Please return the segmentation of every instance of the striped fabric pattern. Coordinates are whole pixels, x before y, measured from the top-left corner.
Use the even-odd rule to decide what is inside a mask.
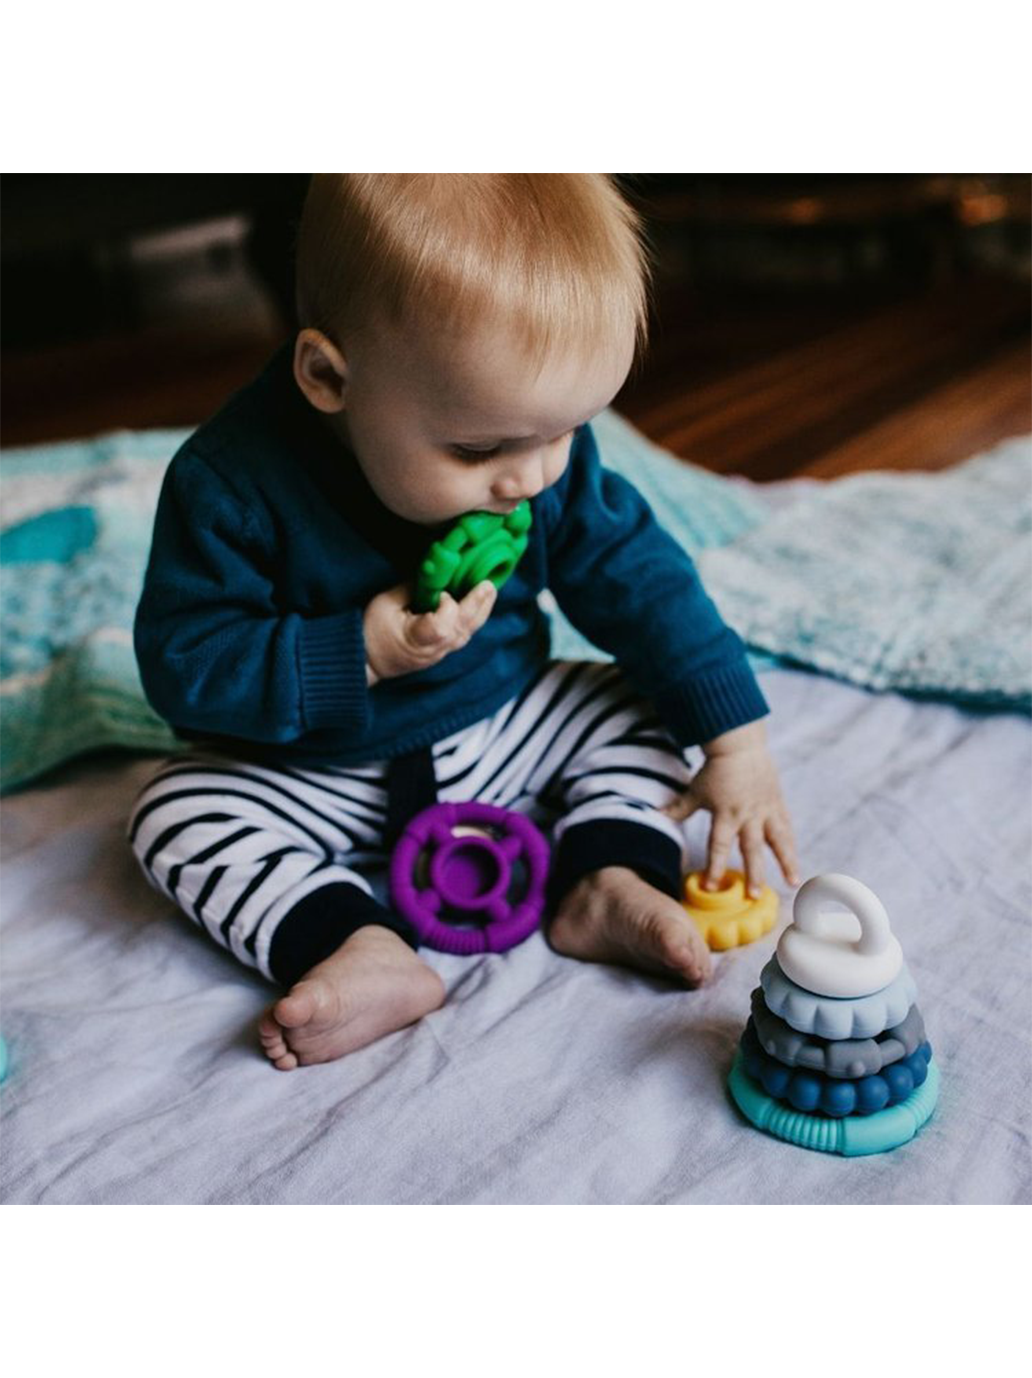
[[[148,880],[208,935],[244,964],[275,980],[269,954],[278,931],[305,898],[326,885],[350,885],[370,897],[386,866],[387,761],[334,769],[275,768],[193,752],[165,761],[137,798],[129,823],[129,840]],[[684,790],[692,776],[684,755],[647,704],[638,698],[615,665],[586,662],[553,662],[518,696],[492,716],[441,741],[432,749],[439,801],[477,800],[524,813],[551,830],[555,845],[576,825],[616,819],[651,829],[683,849],[682,830],[660,811]]]

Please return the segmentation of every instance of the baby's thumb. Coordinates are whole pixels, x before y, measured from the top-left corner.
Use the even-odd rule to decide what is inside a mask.
[[[458,618],[458,606],[448,591],[443,591],[440,596],[437,608],[433,612],[419,613],[413,616],[407,633],[414,645],[425,647],[431,647],[439,643],[446,643],[451,637]]]
[[[662,811],[674,821],[683,821],[689,817],[703,805],[689,790]]]
[[[483,580],[467,595],[461,606],[467,615],[466,624],[467,630],[471,633],[477,630],[486,622],[492,611],[497,597],[497,588],[491,580]]]

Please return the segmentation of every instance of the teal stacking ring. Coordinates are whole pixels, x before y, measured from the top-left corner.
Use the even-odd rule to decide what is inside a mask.
[[[816,1151],[837,1153],[846,1156],[859,1156],[891,1151],[912,1139],[932,1115],[937,1101],[940,1081],[938,1068],[934,1058],[928,1064],[926,1080],[905,1101],[869,1115],[832,1118],[798,1111],[766,1094],[746,1073],[741,1053],[737,1052],[727,1083],[732,1096],[741,1111],[754,1126],[786,1142]]]

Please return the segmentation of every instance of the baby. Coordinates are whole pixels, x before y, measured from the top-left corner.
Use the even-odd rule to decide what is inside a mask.
[[[647,269],[638,219],[606,175],[360,175],[314,177],[297,239],[300,331],[259,376],[189,438],[172,461],[162,490],[134,640],[147,697],[190,747],[161,765],[134,805],[129,838],[148,879],[233,956],[287,989],[259,1022],[263,1052],[279,1070],[331,1060],[415,1021],[444,1002],[443,982],[418,954],[414,931],[375,895],[371,882],[409,816],[434,801],[475,799],[524,812],[550,827],[553,841],[548,941],[558,954],[623,965],[694,987],[709,975],[709,953],[677,900],[684,858],[681,821],[698,808],[711,812],[707,882],[717,885],[737,839],[751,890],[759,891],[768,844],[790,884],[798,883],[790,824],[760,720],[768,711],[737,636],[721,620],[688,559],[631,485],[602,466],[589,422],[619,392],[645,339]],[[500,592],[488,581],[430,613],[412,611],[412,579],[429,544],[467,511],[507,513],[530,501],[529,547]],[[538,597],[548,587],[568,618],[614,662],[554,662]],[[684,749],[700,745],[706,760],[693,776]]]

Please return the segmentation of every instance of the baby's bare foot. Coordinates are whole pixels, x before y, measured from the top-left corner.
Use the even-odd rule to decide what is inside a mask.
[[[359,928],[335,953],[311,970],[265,1013],[258,1027],[265,1056],[280,1070],[334,1060],[410,1023],[444,1004],[445,992],[443,982],[396,933],[377,924]]]
[[[710,951],[696,928],[679,903],[642,880],[634,871],[620,867],[607,867],[584,877],[564,898],[548,934],[550,945],[561,953],[584,960],[628,966],[696,986],[703,983],[711,973]]]

